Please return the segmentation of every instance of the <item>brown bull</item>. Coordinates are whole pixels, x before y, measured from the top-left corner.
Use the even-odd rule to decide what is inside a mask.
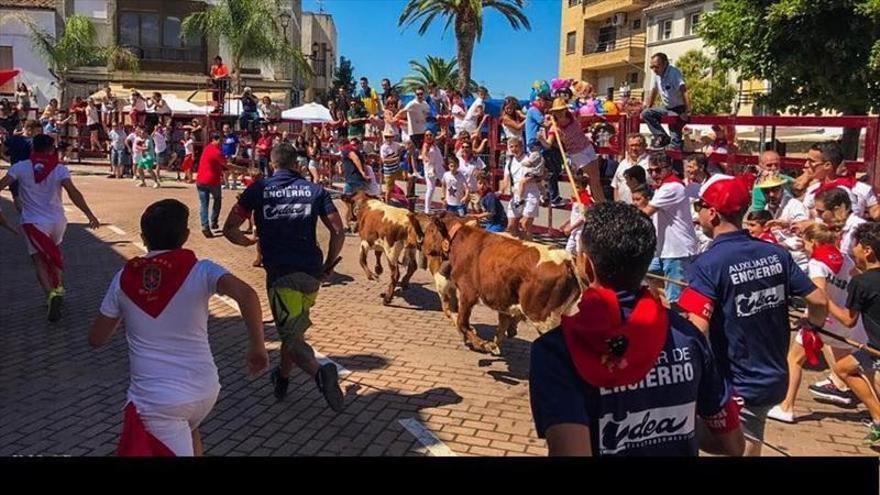
[[[360,264],[369,280],[377,280],[382,271],[381,258],[383,253],[388,263],[391,274],[389,285],[382,295],[384,304],[391,304],[395,288],[399,285],[402,289],[406,289],[411,278],[417,267],[416,256],[423,237],[422,229],[414,214],[405,209],[388,205],[359,191],[351,200],[356,208],[358,234],[361,238],[360,255]],[[376,252],[376,272],[371,271],[367,265],[367,257],[370,250]],[[406,274],[400,280],[400,265],[406,266]]]
[[[426,229],[422,248],[430,263],[439,261],[437,272],[432,271],[436,283],[439,278],[447,278],[441,289],[439,281],[438,288],[445,312],[453,307],[449,296],[454,294],[457,300],[457,313],[455,323],[467,346],[473,350],[498,354],[504,337],[514,337],[519,321],[528,320],[542,333],[560,324],[561,315],[579,299],[581,291],[571,257],[563,250],[550,248],[543,245],[519,240],[506,235],[489,233],[455,216],[442,213],[432,219]],[[490,342],[481,339],[470,325],[471,311],[478,301],[498,312],[499,321],[494,340]],[[444,269],[442,260],[448,260],[448,268]]]

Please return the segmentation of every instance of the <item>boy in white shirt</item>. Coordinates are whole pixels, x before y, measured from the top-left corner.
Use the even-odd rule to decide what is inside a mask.
[[[227,295],[237,302],[248,330],[247,367],[253,376],[268,368],[268,355],[265,347],[260,302],[255,290],[210,260],[197,260],[193,252],[182,248],[189,236],[187,207],[177,200],[167,199],[151,204],[141,217],[142,238],[149,251],[145,256],[132,259],[114,277],[89,334],[89,343],[96,348],[109,342],[123,319],[128,342],[131,377],[118,452],[119,456],[192,456],[204,453],[198,427],[216,403],[220,389],[219,377],[209,344],[207,331],[209,299],[215,294]]]
[[[449,170],[445,172],[441,180],[442,190],[442,195],[441,200],[445,200],[446,204],[446,210],[454,213],[461,217],[467,216],[467,209],[464,200],[469,196],[469,192],[467,180],[459,170],[459,164],[458,159],[454,157],[450,157],[447,162]]]

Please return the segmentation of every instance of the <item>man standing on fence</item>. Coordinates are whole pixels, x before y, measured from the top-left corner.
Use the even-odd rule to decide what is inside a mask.
[[[651,58],[650,67],[655,74],[647,102],[646,109],[642,112],[641,117],[649,127],[653,137],[651,145],[652,149],[662,149],[669,145],[674,149],[683,150],[683,144],[681,131],[690,118],[688,114],[690,106],[689,95],[686,84],[679,69],[671,65],[666,54],[661,52],[656,54]],[[671,137],[662,129],[661,118],[668,115],[677,117],[677,121],[669,126]],[[653,108],[658,93],[661,99],[661,108]]]
[[[722,376],[732,384],[741,407],[740,418],[747,441],[746,456],[760,456],[767,414],[771,408],[785,397],[788,381],[787,354],[790,340],[789,301],[793,295],[806,298],[809,323],[821,328],[827,314],[827,302],[825,294],[815,286],[783,247],[753,238],[741,228],[743,217],[750,204],[749,190],[742,179],[717,173],[702,185],[698,202],[694,206],[698,211],[700,226],[713,241],[708,250],[696,259],[688,271],[688,287],[683,291],[679,304],[689,315],[690,321],[708,335]]]

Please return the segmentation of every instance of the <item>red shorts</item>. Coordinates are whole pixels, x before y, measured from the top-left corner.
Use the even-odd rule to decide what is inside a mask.
[[[190,154],[185,156],[182,162],[181,167],[181,171],[188,172],[192,170],[194,163],[194,155]]]

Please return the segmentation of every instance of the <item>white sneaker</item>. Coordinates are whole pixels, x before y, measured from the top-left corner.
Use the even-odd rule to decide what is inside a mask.
[[[153,188],[160,188],[161,186],[158,182],[156,183],[154,183]]]
[[[786,412],[781,409],[780,405],[776,405],[767,412],[767,417],[778,421],[791,424],[795,422],[794,417],[793,411]]]
[[[136,184],[138,188],[139,187],[146,187],[146,184],[141,182],[140,182]]]

